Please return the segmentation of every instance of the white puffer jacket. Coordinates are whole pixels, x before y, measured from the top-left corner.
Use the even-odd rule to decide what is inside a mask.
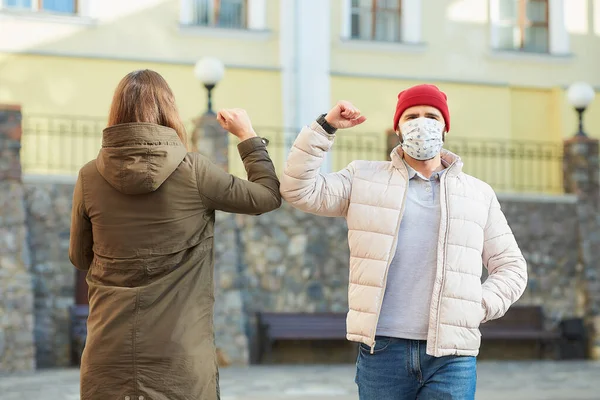
[[[481,338],[479,327],[481,322],[502,317],[508,309],[524,292],[527,281],[526,263],[492,189],[489,185],[462,172],[462,163],[459,157],[444,150],[442,156],[449,166],[441,181],[441,214],[437,273],[432,296],[427,345],[427,354],[438,357],[448,355],[478,355]],[[374,349],[376,330],[386,284],[388,269],[396,248],[398,231],[403,212],[409,173],[402,161],[401,148],[392,151],[392,161],[356,161],[340,172],[325,174],[319,172],[324,156],[333,144],[334,135],[329,135],[315,122],[309,127],[304,128],[297,138],[289,155],[281,184],[281,196],[295,207],[306,212],[329,217],[343,217],[347,219],[350,254],[349,309],[347,320],[347,340],[361,342]],[[488,269],[489,278],[481,285],[482,264]]]

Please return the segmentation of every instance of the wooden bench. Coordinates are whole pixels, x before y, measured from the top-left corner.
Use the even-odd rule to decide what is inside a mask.
[[[257,330],[255,339],[253,363],[260,363],[271,356],[273,343],[278,340],[342,340],[346,338],[346,313],[282,313],[262,312],[256,314]],[[544,327],[544,314],[541,306],[512,306],[503,318],[487,322],[480,327],[483,341],[501,340],[520,341],[532,341],[536,343],[539,354],[543,358],[548,345],[557,346],[562,335],[559,330],[548,331]]]
[[[260,363],[271,356],[273,343],[278,340],[346,340],[346,313],[272,313],[266,312],[256,314],[257,328],[255,358],[254,362]]]
[[[504,317],[496,320],[489,321],[481,325],[480,329],[482,336],[482,341],[502,340],[517,341],[534,341],[537,345],[538,353],[543,359],[548,346],[553,346],[555,351],[558,343],[562,336],[560,330],[547,330],[544,326],[544,314],[541,306],[513,306],[508,311]]]

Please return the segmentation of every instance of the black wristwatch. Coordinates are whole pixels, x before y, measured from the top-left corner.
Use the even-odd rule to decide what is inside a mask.
[[[316,122],[320,125],[322,126],[322,127],[327,133],[332,135],[336,133],[337,129],[330,125],[325,118],[326,114],[321,114],[318,118]]]

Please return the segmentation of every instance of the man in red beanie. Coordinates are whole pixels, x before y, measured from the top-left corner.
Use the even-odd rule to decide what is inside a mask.
[[[450,127],[450,115],[446,95],[433,85],[419,85],[399,93],[393,122],[401,143],[391,152],[391,161],[354,161],[338,173],[320,174],[319,170],[326,153],[332,146],[337,129],[349,128],[363,123],[366,119],[351,103],[342,101],[299,134],[290,152],[281,183],[281,196],[298,209],[318,215],[347,218],[350,253],[349,308],[347,319],[347,339],[360,343],[356,379],[360,400],[474,399],[476,383],[476,358],[480,344],[479,323],[502,317],[524,291],[527,281],[526,264],[491,186],[462,172],[462,162],[458,156],[442,149],[445,137]],[[481,285],[482,264],[487,268],[490,277]]]

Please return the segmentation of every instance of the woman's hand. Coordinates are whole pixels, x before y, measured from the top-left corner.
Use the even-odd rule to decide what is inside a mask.
[[[231,109],[223,109],[218,111],[217,116],[217,120],[223,128],[231,133],[242,141],[252,138],[257,136],[252,126],[252,123],[245,109],[238,108]]]

